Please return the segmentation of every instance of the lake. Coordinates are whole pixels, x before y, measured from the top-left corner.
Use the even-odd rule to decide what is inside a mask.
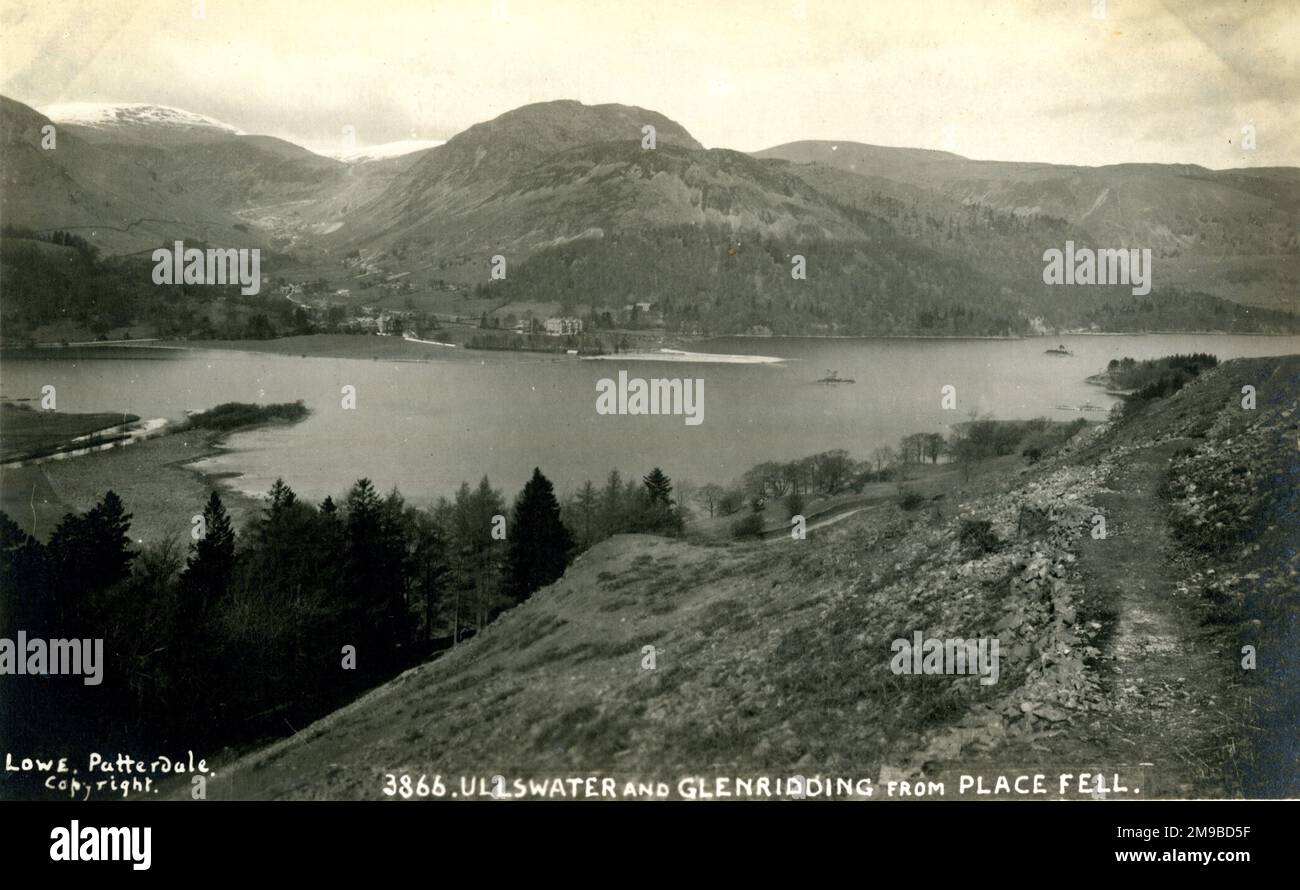
[[[538,355],[429,348],[430,361],[316,358],[233,351],[100,347],[76,353],[3,358],[3,393],[8,397],[38,397],[44,384],[56,386],[59,411],[125,411],[145,418],[172,417],[227,401],[262,402],[304,401],[314,413],[301,424],[234,434],[227,452],[200,464],[205,471],[240,473],[227,483],[246,493],[263,494],[277,476],[314,501],[342,493],[359,477],[368,477],[383,491],[395,485],[414,503],[426,504],[485,474],[512,498],[538,465],[564,494],[588,479],[600,483],[612,468],[640,476],[657,465],[674,478],[702,482],[730,482],[755,463],[843,448],[859,459],[911,432],[945,432],[975,412],[1001,418],[1101,419],[1106,415],[1060,410],[1088,402],[1109,407],[1114,400],[1084,380],[1116,357],[1151,358],[1173,353],[1210,352],[1222,359],[1300,353],[1300,337],[1213,335],[1114,335],[1005,340],[721,338],[691,345],[694,352],[777,357],[780,363],[615,360],[591,361]],[[687,426],[682,416],[607,416],[596,413],[597,381],[622,371],[633,377],[693,378],[703,381],[703,423]],[[956,387],[957,410],[941,409],[941,387]],[[828,370],[856,381],[852,384],[818,385]],[[342,387],[356,387],[356,409],[342,409]],[[1061,342],[1073,356],[1043,354]]]

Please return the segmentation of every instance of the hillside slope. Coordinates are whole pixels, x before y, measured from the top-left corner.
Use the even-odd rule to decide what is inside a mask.
[[[1300,288],[1300,240],[1294,222],[1300,212],[1300,177],[1293,168],[1251,168],[1215,171],[1192,165],[1126,164],[1097,167],[971,160],[942,152],[872,146],[848,142],[804,141],[755,152],[755,157],[790,160],[816,179],[822,167],[911,186],[923,192],[920,207],[940,202],[925,212],[942,213],[944,203],[987,208],[1021,218],[1043,218],[1066,223],[1061,235],[1046,239],[1036,235],[1032,257],[1041,272],[1041,252],[1070,238],[1083,247],[1149,247],[1160,261],[1161,284],[1197,289],[1234,301],[1278,308],[1293,308]]]
[[[378,193],[414,158],[409,156],[353,164],[320,155],[279,138],[243,133],[228,125],[184,110],[148,105],[98,105],[90,102],[49,107],[46,111],[64,133],[144,171],[162,190],[197,204],[231,213],[267,234],[278,247],[302,246],[301,236],[330,228],[341,215]]]
[[[869,171],[701,147],[680,126],[647,109],[554,102],[526,106],[474,127],[418,157],[373,199],[343,214],[323,242],[335,249],[358,249],[384,267],[412,272],[418,286],[474,285],[476,295],[500,306],[560,302],[562,312],[597,316],[635,302],[652,302],[667,328],[689,333],[769,331],[781,334],[866,334],[1003,335],[1027,332],[1034,317],[1051,326],[1115,329],[1270,329],[1296,320],[1242,309],[1209,296],[1169,292],[1163,272],[1150,299],[1135,299],[1127,286],[1087,288],[1063,300],[1061,290],[1042,283],[1042,250],[1074,236],[1089,242],[1088,229],[1052,215],[941,192],[929,178],[907,181],[913,162],[940,167],[963,160],[931,151],[875,150]],[[506,280],[488,281],[489,258],[499,254],[510,263]],[[658,127],[657,147],[646,151],[640,142],[643,121]],[[805,278],[791,274],[796,255],[806,260]]]
[[[85,140],[74,127],[58,127],[54,149],[42,148],[42,128],[51,124],[50,119],[17,101],[0,96],[0,213],[7,225],[44,231],[58,229],[69,231],[101,247],[107,255],[142,251],[176,239],[234,246],[258,246],[262,239],[235,216],[202,195],[162,180],[139,159],[112,146]]]
[[[1213,171],[1184,166],[1130,165],[1102,168],[972,161],[942,152],[830,143],[796,143],[749,155],[723,149],[704,150],[681,126],[648,109],[558,101],[525,106],[467,130],[421,156],[372,199],[342,214],[325,239],[327,246],[358,250],[433,287],[476,285],[476,295],[500,305],[559,302],[563,312],[596,316],[634,302],[651,302],[671,330],[705,333],[771,330],[783,334],[1014,334],[1045,327],[1114,330],[1272,330],[1294,326],[1298,319],[1269,310],[1293,310],[1300,283],[1300,245],[1289,222],[1300,206],[1298,181],[1285,170]],[[1155,267],[1150,294],[1136,298],[1130,285],[1071,288],[1069,294],[1043,283],[1043,252],[1071,240],[1082,246],[1150,248]],[[488,258],[500,254],[511,264],[507,280],[488,283]],[[659,130],[655,151],[641,147],[641,126],[649,122]],[[807,259],[806,279],[791,275],[795,255]]]
[[[794,542],[708,546],[642,536],[613,538],[581,556],[560,581],[499,618],[476,639],[400,677],[280,743],[219,768],[209,794],[235,798],[382,798],[387,774],[504,777],[602,776],[674,782],[682,775],[779,775],[932,776],[956,766],[1003,764],[1123,768],[1144,776],[1143,796],[1211,796],[1296,792],[1295,693],[1285,681],[1296,671],[1297,455],[1300,357],[1229,361],[1127,421],[1090,428],[1042,464],[980,476],[914,515],[891,508],[851,518]],[[1001,645],[1000,677],[992,686],[969,676],[899,676],[889,671],[890,641],[917,631],[929,636],[998,637]],[[1227,506],[1210,525],[1217,540],[1247,542],[1210,550],[1196,532],[1210,516],[1194,483],[1220,479],[1210,501]],[[988,519],[998,543],[972,547],[960,534],[962,518]],[[1239,667],[1238,631],[1260,647],[1259,668],[1246,676]],[[1259,407],[1243,411],[1239,393],[1245,382],[1258,387]],[[1099,513],[1112,523],[1104,540],[1088,535]],[[655,646],[655,668],[644,668],[645,646]],[[1124,566],[1146,566],[1145,574],[1118,575]]]
[[[0,106],[5,141],[3,211],[6,221],[23,228],[72,230],[109,254],[137,252],[178,237],[231,246],[269,246],[289,256],[262,271],[300,277],[341,269],[343,255],[361,261],[369,276],[402,277],[424,304],[471,316],[508,307],[555,307],[613,329],[630,303],[652,303],[648,324],[681,334],[1008,336],[1062,329],[1117,331],[1291,331],[1299,327],[1300,247],[1292,222],[1300,208],[1300,179],[1294,169],[1211,171],[1188,166],[1128,165],[1100,168],[971,161],[948,153],[821,142],[792,143],[752,155],[720,148],[705,150],[682,126],[652,109],[564,100],[529,104],[468,128],[440,146],[391,158],[346,164],[269,136],[247,135],[198,114],[157,106],[64,106],[58,151],[39,149],[39,130],[49,119],[7,98]],[[1151,291],[1139,296],[1126,284],[1061,289],[1043,283],[1043,253],[1067,242],[1152,249]],[[493,256],[509,263],[505,280],[488,276]],[[641,146],[646,124],[657,130],[654,151]]]

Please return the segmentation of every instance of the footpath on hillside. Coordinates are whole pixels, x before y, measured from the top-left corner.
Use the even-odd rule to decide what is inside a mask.
[[[1225,792],[1223,766],[1230,719],[1226,693],[1231,667],[1218,630],[1203,628],[1186,588],[1179,582],[1188,572],[1168,531],[1167,507],[1158,494],[1174,454],[1191,444],[1188,440],[1173,440],[1139,450],[1119,466],[1098,502],[1108,518],[1108,534],[1104,540],[1085,539],[1079,556],[1086,581],[1103,597],[1114,597],[1119,620],[1099,667],[1107,691],[1109,755],[1150,763],[1151,794],[1171,798],[1222,796]]]
[[[1189,444],[1189,440],[1171,440],[1136,449],[1117,462],[1093,496],[1093,505],[1106,519],[1106,537],[1081,536],[1077,563],[1090,615],[1108,617],[1094,642],[1101,654],[1089,660],[1088,669],[1099,693],[1090,710],[1073,713],[1070,720],[1028,737],[1010,739],[975,759],[945,764],[1045,771],[1122,773],[1135,781],[1121,797],[1198,798],[1231,795],[1224,773],[1239,697],[1230,693],[1233,664],[1219,630],[1204,627],[1183,579],[1194,569],[1169,535],[1166,504],[1159,495],[1173,456]]]

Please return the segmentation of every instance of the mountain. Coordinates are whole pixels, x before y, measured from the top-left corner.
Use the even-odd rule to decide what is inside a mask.
[[[89,141],[104,140],[117,142],[156,143],[161,139],[180,141],[207,138],[216,135],[242,135],[237,128],[206,116],[168,106],[139,103],[81,103],[51,104],[40,111],[58,125],[77,127],[77,132]]]
[[[469,129],[421,156],[372,199],[341,217],[324,242],[333,248],[364,251],[382,266],[410,271],[416,287],[470,286],[493,305],[558,302],[563,310],[595,315],[635,302],[654,302],[670,328],[698,332],[1012,334],[1039,326],[1114,329],[1249,329],[1289,323],[1264,309],[1238,309],[1223,300],[1293,307],[1295,235],[1285,225],[1296,194],[1295,179],[1137,165],[1096,170],[1048,165],[974,162],[949,153],[832,143],[797,143],[751,156],[724,149],[706,150],[679,125],[645,108],[551,102],[526,106]],[[1158,265],[1155,296],[1134,300],[1131,286],[1063,290],[1043,284],[1043,251],[1069,241],[1100,246],[1151,246]],[[497,254],[508,258],[507,280],[486,283],[489,259]],[[658,130],[655,150],[642,149],[640,128],[649,122]],[[809,262],[808,281],[792,280],[791,265],[798,254]],[[1144,209],[1131,219],[1119,210],[1133,203]]]
[[[338,158],[321,156],[293,143],[270,136],[245,134],[237,128],[203,115],[159,105],[72,103],[49,107],[48,112],[62,130],[144,168],[166,190],[239,217],[242,223],[265,233],[267,241],[283,249],[311,249],[303,239],[315,231],[329,230],[333,220],[379,191],[410,160],[401,156],[422,146],[412,145],[404,152],[394,144],[370,152],[385,163],[359,163],[371,157],[360,153],[346,163]]]
[[[46,231],[60,229],[88,239],[109,254],[138,252],[177,239],[235,246],[255,246],[261,238],[239,219],[204,195],[161,180],[137,149],[129,152],[85,135],[94,128],[54,124],[48,117],[21,103],[0,96],[0,177],[0,214],[8,226]],[[42,148],[43,128],[55,125],[55,142],[53,149]]]
[[[377,197],[348,217],[332,238],[339,244],[387,246],[404,239],[415,245],[434,245],[449,251],[475,251],[486,245],[481,233],[492,232],[492,240],[502,246],[529,245],[538,233],[543,241],[575,235],[592,228],[585,214],[580,218],[552,212],[553,221],[545,221],[536,201],[549,199],[529,182],[517,182],[564,153],[597,143],[626,143],[639,149],[644,124],[654,125],[659,146],[698,150],[702,147],[679,125],[654,112],[620,105],[585,106],[571,100],[528,105],[467,129],[441,146],[423,153]],[[551,180],[573,177],[572,189],[582,190],[582,161],[573,160],[574,165],[551,173]],[[569,183],[555,182],[554,186],[569,187]],[[534,223],[519,219],[527,215]]]
[[[1111,330],[1294,330],[1298,294],[1300,171],[1289,169],[1214,171],[1192,166],[1126,165],[1096,168],[970,160],[951,153],[828,142],[799,142],[751,154],[703,147],[683,126],[652,110],[615,104],[589,106],[566,100],[527,105],[470,127],[441,145],[404,153],[404,142],[370,152],[395,156],[345,162],[269,136],[244,134],[217,120],[162,106],[61,106],[60,151],[41,153],[34,139],[44,116],[7,99],[3,109],[22,147],[6,164],[6,220],[40,229],[71,225],[110,252],[143,249],[164,232],[204,230],[235,245],[258,239],[295,257],[288,271],[340,269],[339,254],[362,255],[371,280],[403,273],[413,298],[466,315],[517,304],[552,306],[612,325],[626,303],[652,302],[655,322],[681,333],[1011,335],[1060,327]],[[1085,247],[1150,247],[1155,268],[1152,293],[1136,297],[1129,286],[1070,288],[1043,284],[1043,252],[1069,241]],[[499,254],[507,259],[507,277],[489,282],[489,263]],[[112,218],[135,223],[122,233],[103,226]],[[641,145],[647,124],[656,130],[653,150]],[[114,207],[108,218],[87,208]]]
[[[925,179],[928,172],[938,170],[954,164],[969,163],[964,157],[944,151],[879,146],[848,142],[820,141],[800,141],[752,153],[757,158],[785,160],[800,164],[820,163],[862,175],[872,175],[899,181],[914,182]]]
[[[0,216],[5,223],[0,245],[3,328],[8,341],[137,336],[266,336],[302,328],[294,306],[266,289],[255,295],[240,295],[238,285],[160,287],[153,282],[151,252],[178,240],[190,247],[261,248],[260,271],[270,277],[284,262],[273,249],[276,233],[239,217],[240,188],[270,171],[278,173],[277,186],[287,192],[293,186],[313,194],[318,178],[302,171],[303,165],[341,165],[279,140],[239,135],[204,126],[202,137],[177,139],[164,148],[142,138],[148,129],[173,125],[144,115],[103,132],[82,125],[58,124],[27,106],[0,96]]]
[[[969,160],[949,153],[880,147],[847,142],[808,141],[787,144],[755,153],[756,157],[791,161],[814,184],[824,188],[843,179],[827,179],[827,168],[916,187],[930,201],[987,208],[1019,217],[1044,217],[1066,222],[1065,233],[1083,247],[1149,247],[1161,261],[1157,280],[1175,287],[1198,288],[1228,300],[1262,306],[1295,307],[1300,285],[1300,233],[1294,223],[1300,215],[1300,170],[1289,168],[1254,168],[1215,171],[1192,165],[1129,164],[1093,167]],[[1036,245],[1038,252],[1062,244],[1049,242]]]
[[[683,127],[653,111],[620,105],[587,106],[565,100],[526,106],[471,128],[422,155],[373,200],[344,217],[327,241],[336,248],[364,250],[381,262],[396,263],[431,282],[483,283],[491,256],[504,255],[514,271],[484,294],[497,302],[554,302],[598,312],[640,300],[659,304],[679,325],[696,330],[741,330],[757,324],[788,332],[831,329],[854,315],[853,325],[864,327],[890,310],[869,306],[848,310],[835,295],[790,281],[791,257],[804,245],[825,244],[822,269],[836,269],[841,286],[857,271],[865,279],[897,283],[900,301],[907,294],[923,309],[934,295],[965,282],[988,298],[986,326],[997,332],[1011,326],[1014,307],[983,277],[896,233],[889,225],[840,205],[789,168],[726,149],[705,150]],[[655,126],[656,148],[642,148],[642,126]],[[751,307],[756,290],[763,303]]]

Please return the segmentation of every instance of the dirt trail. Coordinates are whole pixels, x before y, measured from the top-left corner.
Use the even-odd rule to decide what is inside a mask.
[[[1102,755],[1126,764],[1150,763],[1143,797],[1217,797],[1226,794],[1222,768],[1228,719],[1225,691],[1231,681],[1229,659],[1215,631],[1201,628],[1188,592],[1179,593],[1180,557],[1168,533],[1165,504],[1157,494],[1173,456],[1188,441],[1174,440],[1140,450],[1119,466],[1096,501],[1106,517],[1106,538],[1085,538],[1080,548],[1080,564],[1092,603],[1108,605],[1119,614],[1112,634],[1096,667],[1106,693],[1101,725],[1092,724],[1106,741]]]
[[[811,517],[805,527],[805,533],[831,526],[859,513],[864,511],[877,509],[883,505],[878,502],[867,504],[847,504]],[[764,533],[763,538],[768,543],[784,542],[790,539],[790,530],[782,528]]]
[[[1077,566],[1085,592],[1079,618],[1103,629],[1092,641],[1101,653],[1087,663],[1087,670],[1096,680],[1100,697],[1092,710],[1072,711],[1069,721],[1000,744],[980,755],[960,761],[964,766],[1073,771],[1119,771],[1126,781],[1125,798],[1216,798],[1233,795],[1225,775],[1238,695],[1230,694],[1235,664],[1218,631],[1201,627],[1192,593],[1178,591],[1183,578],[1195,570],[1169,536],[1165,503],[1158,494],[1173,455],[1190,442],[1174,439],[1126,455],[1088,502],[1106,517],[1106,538],[1094,539],[1086,532],[1077,547]]]

